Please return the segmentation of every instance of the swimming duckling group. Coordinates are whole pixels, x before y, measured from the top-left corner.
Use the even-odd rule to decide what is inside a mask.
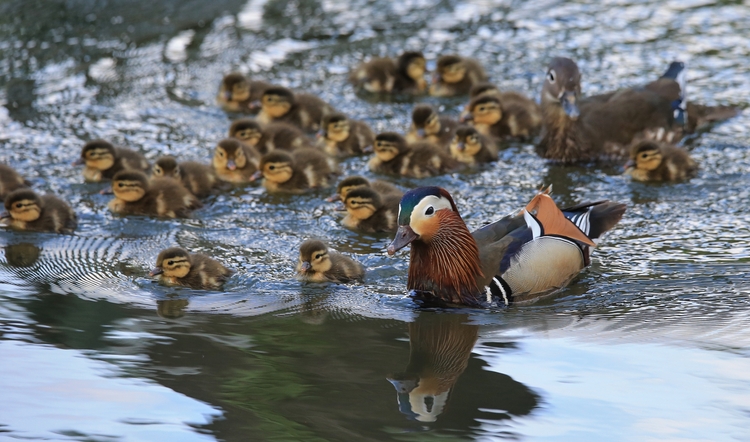
[[[525,207],[470,233],[450,192],[440,187],[420,187],[406,191],[388,181],[389,177],[427,178],[459,171],[470,173],[494,161],[511,140],[535,142],[540,157],[562,164],[627,161],[624,172],[637,181],[681,181],[697,175],[698,165],[679,144],[681,139],[709,123],[733,117],[739,110],[730,106],[706,106],[689,102],[685,95],[685,64],[673,61],[662,76],[642,85],[588,97],[581,92],[581,73],[573,59],[552,58],[544,76],[539,103],[517,91],[503,91],[490,81],[479,61],[453,54],[440,56],[429,83],[425,55],[411,50],[395,58],[374,58],[353,68],[348,79],[358,93],[377,97],[401,96],[466,97],[468,101],[457,118],[440,114],[436,107],[421,102],[414,106],[408,131],[392,130],[375,134],[368,124],[351,118],[316,96],[233,72],[223,77],[217,97],[218,104],[233,117],[225,139],[218,140],[204,163],[162,156],[152,166],[141,153],[103,140],[91,140],[82,147],[79,160],[83,181],[112,183],[101,192],[113,194],[107,209],[119,216],[144,216],[158,218],[186,218],[211,201],[209,197],[237,186],[261,184],[267,192],[299,195],[336,186],[329,202],[341,201],[342,226],[363,233],[389,232],[396,235],[386,251],[392,256],[405,246],[411,247],[407,289],[417,301],[445,306],[502,306],[533,301],[567,285],[588,264],[597,240],[621,220],[626,205],[608,201],[586,202],[561,210],[552,199],[549,188],[540,190]],[[27,180],[10,166],[0,164],[0,196],[7,211],[0,216],[0,223],[14,230],[71,233],[78,227],[75,210],[55,195],[38,195]],[[210,257],[173,246],[159,253],[150,274],[164,284],[217,290],[234,272]],[[365,266],[315,238],[301,244],[295,269],[299,280],[317,283],[352,283],[365,279]],[[367,166],[379,179],[357,176],[341,177],[340,159],[368,155]]]

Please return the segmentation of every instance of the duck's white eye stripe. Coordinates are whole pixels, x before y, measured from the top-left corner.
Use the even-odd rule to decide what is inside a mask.
[[[550,83],[554,83],[556,77],[555,72],[552,68],[548,73],[548,79]]]

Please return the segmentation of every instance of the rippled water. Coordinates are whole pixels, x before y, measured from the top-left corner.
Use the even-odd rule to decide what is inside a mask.
[[[76,208],[81,222],[76,236],[0,232],[0,437],[69,440],[402,440],[527,438],[537,440],[750,439],[750,279],[750,136],[748,111],[685,143],[702,166],[699,177],[686,183],[667,185],[631,183],[615,166],[561,167],[537,159],[531,145],[513,144],[501,153],[501,161],[483,171],[424,180],[400,180],[404,187],[434,183],[450,189],[471,228],[521,207],[541,184],[552,184],[559,204],[606,198],[628,203],[628,213],[596,251],[592,266],[555,299],[502,312],[420,312],[405,295],[407,256],[384,257],[388,235],[360,235],[342,228],[324,193],[274,198],[255,187],[238,188],[212,199],[193,219],[173,221],[112,217],[97,184],[83,184],[80,170],[70,167],[84,141],[97,136],[142,150],[150,160],[167,153],[208,162],[213,145],[226,133],[230,118],[213,104],[221,76],[232,69],[317,94],[355,118],[366,120],[377,131],[406,129],[412,102],[383,103],[359,99],[345,82],[348,68],[369,54],[394,55],[403,48],[423,50],[432,63],[438,54],[454,51],[479,58],[500,87],[537,96],[547,60],[560,54],[578,60],[585,92],[594,93],[654,79],[675,57],[688,62],[689,99],[708,104],[727,103],[746,107],[750,101],[750,9],[740,2],[682,1],[661,2],[457,1],[262,1],[104,3],[82,0],[37,4],[13,0],[0,5],[0,157],[33,181],[35,188],[60,194]],[[177,290],[156,285],[146,276],[159,250],[173,244],[210,253],[238,271],[221,293]],[[304,286],[292,279],[297,247],[307,237],[320,237],[361,260],[369,271],[364,285]],[[441,387],[421,397],[400,395],[387,379],[429,379],[431,372],[443,373]],[[448,350],[466,360],[464,370],[446,369],[431,356]],[[424,99],[457,116],[463,101]],[[366,173],[365,158],[345,161],[346,173]]]

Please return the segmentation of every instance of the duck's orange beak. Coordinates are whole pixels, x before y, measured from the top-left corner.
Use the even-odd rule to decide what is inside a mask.
[[[403,225],[399,226],[395,237],[387,249],[387,253],[390,255],[394,255],[397,251],[403,248],[408,245],[412,242],[419,237],[412,229],[409,225]]]

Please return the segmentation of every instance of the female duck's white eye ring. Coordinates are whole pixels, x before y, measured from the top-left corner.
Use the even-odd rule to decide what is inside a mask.
[[[434,214],[434,207],[432,206],[428,206],[425,211],[425,215],[430,216]]]
[[[554,83],[556,78],[555,71],[551,69],[548,73],[547,77],[549,82],[552,83]]]

